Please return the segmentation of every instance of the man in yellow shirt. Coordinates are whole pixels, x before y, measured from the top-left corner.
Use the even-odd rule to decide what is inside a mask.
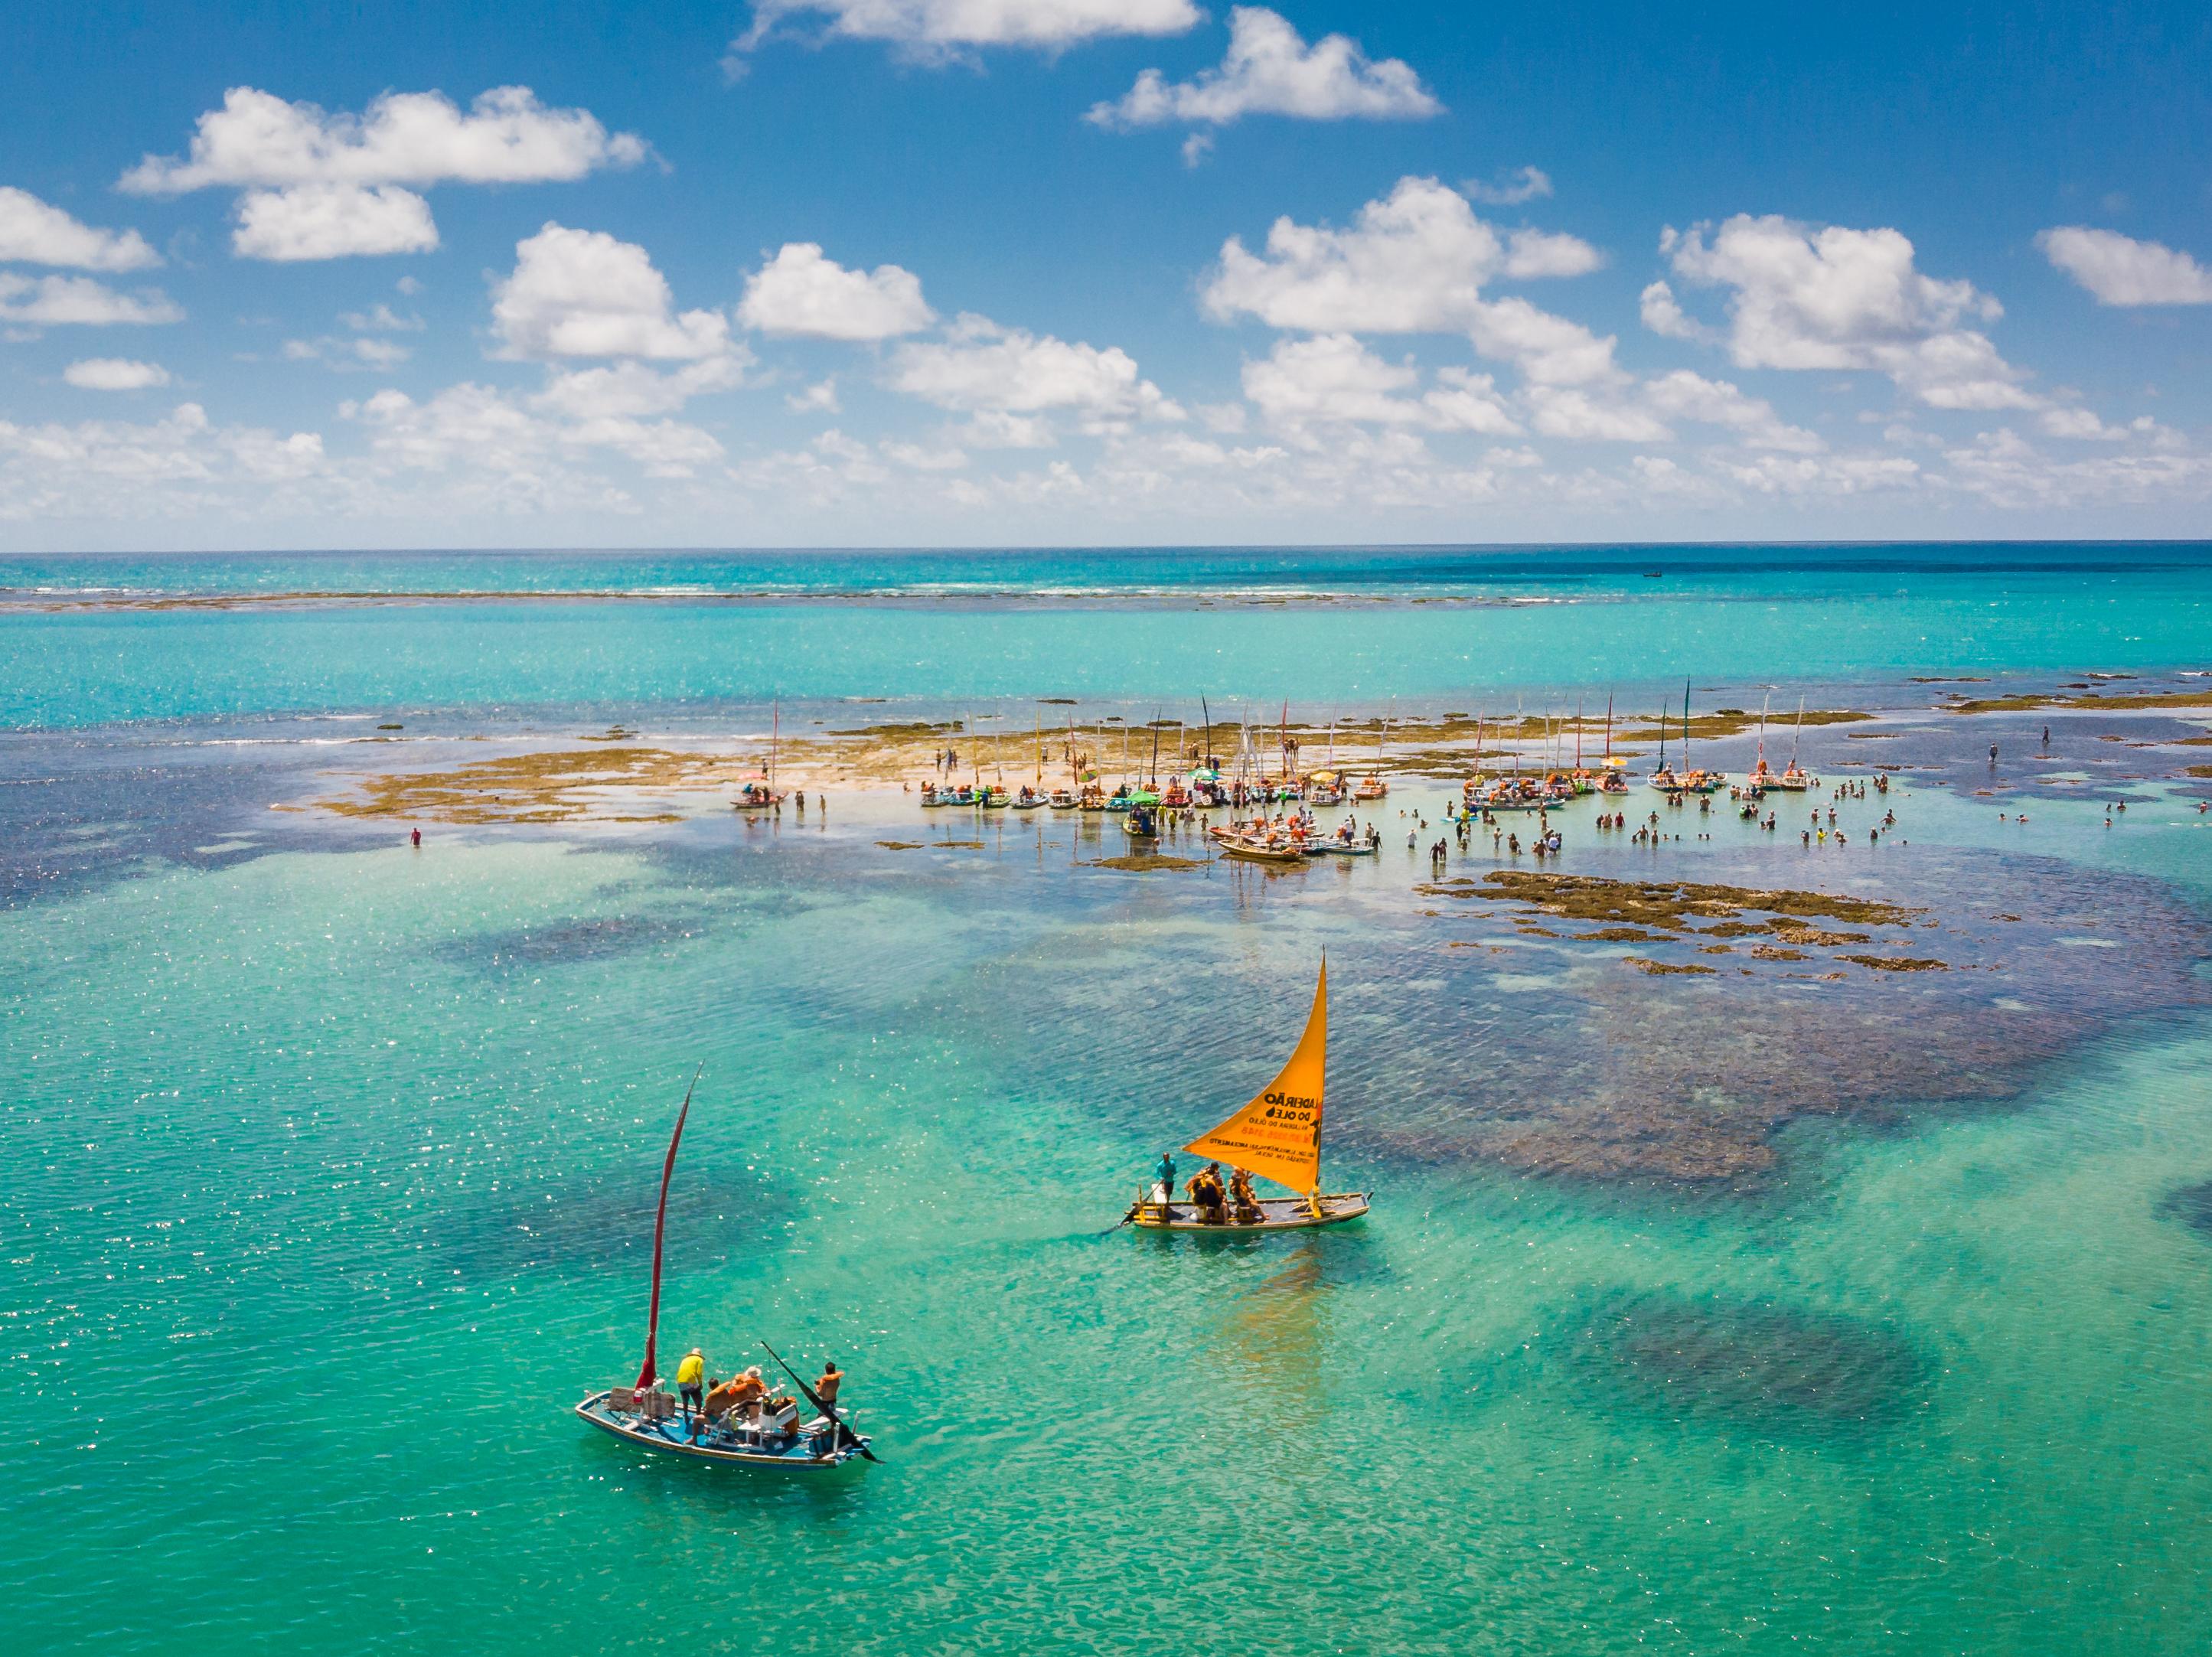
[[[683,1405],[686,1428],[690,1427],[695,1416],[703,1409],[704,1381],[704,1362],[702,1350],[695,1347],[680,1361],[677,1374],[677,1382]]]

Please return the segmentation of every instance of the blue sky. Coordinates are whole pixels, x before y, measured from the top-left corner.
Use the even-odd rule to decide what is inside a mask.
[[[1769,7],[1208,5],[1167,0],[775,0],[769,5],[371,7],[313,23],[277,5],[80,5],[21,19],[0,78],[0,546],[20,549],[1413,541],[2202,534],[2212,467],[2212,23],[2201,7],[1857,6],[1819,17]]]

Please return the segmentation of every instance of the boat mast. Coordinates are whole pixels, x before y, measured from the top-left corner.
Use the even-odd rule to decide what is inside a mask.
[[[638,1389],[648,1388],[657,1379],[656,1346],[658,1314],[660,1295],[666,1201],[674,1164],[696,1081],[704,1064],[696,1069],[693,1082],[688,1088],[665,1158],[655,1222],[648,1325],[641,1367],[636,1384]]]
[[[775,769],[780,737],[780,707],[772,698],[772,730],[771,750],[768,768],[768,780],[769,790],[773,792]]]
[[[1685,775],[1692,769],[1690,763],[1690,707],[1691,688],[1689,680],[1686,677],[1684,725],[1682,747]]]
[[[1607,718],[1605,750],[1605,759],[1609,763],[1612,758],[1611,749],[1611,738],[1613,728],[1613,697],[1609,693]]]
[[[1659,757],[1659,769],[1662,772],[1667,771],[1666,750],[1668,737],[1668,716],[1663,704],[1658,720],[1661,739],[1661,747]]]
[[[1803,698],[1801,694],[1800,707],[1798,711],[1796,729],[1793,733],[1792,754],[1790,769],[1794,771],[1798,768],[1798,750],[1802,731],[1803,707]]]

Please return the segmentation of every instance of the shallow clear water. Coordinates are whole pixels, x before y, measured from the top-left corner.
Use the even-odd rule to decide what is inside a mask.
[[[1860,988],[1802,1016],[1848,1093],[1850,1020],[2015,1000],[2066,1035],[1973,1100],[1899,1095],[1782,1121],[1767,1174],[1721,1184],[1547,1177],[1427,1131],[1437,1108],[1568,1101],[1553,1056],[1639,1007],[1709,1059],[1720,1096],[1762,989],[1628,974],[1605,952],[1514,934],[1430,916],[1401,835],[1371,864],[1276,877],[1227,866],[1155,877],[1087,865],[1119,844],[1049,820],[950,823],[854,798],[808,821],[542,834],[434,828],[416,853],[386,830],[268,813],[347,750],[166,747],[236,736],[210,709],[347,701],[349,681],[307,671],[344,616],[130,616],[132,639],[57,687],[10,672],[10,707],[50,727],[0,744],[0,822],[21,862],[0,910],[0,1163],[13,1430],[0,1450],[11,1624],[31,1650],[645,1649],[1123,1652],[1144,1643],[1279,1651],[2196,1651],[2212,1637],[2211,1240],[2176,1193],[2212,1178],[2212,1017],[2193,999],[2212,842],[2185,790],[2138,783],[2121,825],[2044,786],[2027,824],[1999,823],[1955,735],[1907,736],[1895,842],[1832,856],[1717,818],[1711,838],[1635,851],[1569,818],[1571,869],[1840,889],[1927,904],[1970,943],[1996,891],[2036,895],[2063,926],[2021,921],[2003,968]],[[886,1462],[820,1489],[646,1464],[568,1417],[570,1403],[635,1367],[653,1173],[684,1081],[706,1064],[678,1176],[662,1350],[701,1343],[725,1372],[765,1335],[798,1362],[835,1352]],[[1291,1041],[1322,946],[1333,968],[1332,1180],[1381,1193],[1364,1226],[1304,1238],[1198,1242],[1103,1233],[1157,1151],[1264,1081]],[[366,611],[461,705],[504,666],[444,659],[453,611]],[[1683,599],[1740,683],[1791,646],[1770,610]],[[1301,694],[1358,699],[1348,667],[1403,610],[1313,610],[1341,646],[1306,659]],[[1168,660],[1206,628],[1276,627],[1279,612],[1098,611]],[[2086,628],[2067,667],[2123,666],[2130,640],[2021,601],[2020,634]],[[1269,634],[1228,632],[1237,685],[1270,671]],[[62,661],[70,619],[7,621]],[[567,678],[481,697],[562,705]],[[2161,952],[2128,941],[2146,914],[2174,938]],[[1434,810],[1443,791],[1409,785],[1390,805]],[[2082,731],[2082,766],[2127,763]]]

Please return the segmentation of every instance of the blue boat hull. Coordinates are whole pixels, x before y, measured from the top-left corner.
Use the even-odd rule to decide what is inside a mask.
[[[635,1415],[616,1413],[606,1408],[610,1393],[602,1390],[575,1405],[574,1413],[608,1435],[632,1447],[696,1461],[796,1473],[821,1474],[834,1472],[860,1460],[860,1449],[849,1442],[830,1454],[817,1456],[807,1452],[808,1434],[799,1433],[788,1449],[781,1453],[761,1448],[738,1448],[732,1440],[718,1442],[715,1437],[694,1443],[680,1419],[649,1423]],[[867,1435],[855,1435],[861,1448],[873,1442]]]

